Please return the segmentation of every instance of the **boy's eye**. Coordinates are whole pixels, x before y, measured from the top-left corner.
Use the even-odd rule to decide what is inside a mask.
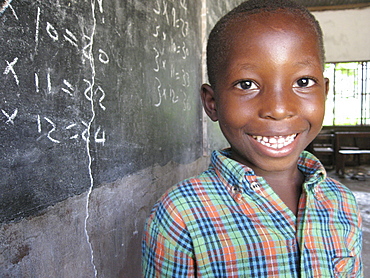
[[[304,87],[310,87],[314,85],[315,85],[316,82],[313,79],[309,78],[302,78],[298,80],[297,79],[296,85],[295,83],[294,87],[306,88]]]
[[[249,80],[243,80],[245,81],[241,81],[236,84],[236,88],[243,90],[248,90],[255,89],[259,88],[257,86],[253,81]]]

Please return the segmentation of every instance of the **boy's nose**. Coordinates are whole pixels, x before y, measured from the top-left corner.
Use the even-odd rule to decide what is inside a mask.
[[[287,118],[293,117],[296,113],[296,108],[297,101],[292,92],[288,90],[278,89],[273,90],[264,92],[261,98],[261,103],[259,112],[259,116],[263,118],[277,120],[281,120]]]

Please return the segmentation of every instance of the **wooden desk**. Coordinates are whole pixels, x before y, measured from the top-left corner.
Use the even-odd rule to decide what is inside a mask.
[[[344,175],[345,163],[345,156],[348,155],[352,155],[369,154],[370,152],[370,132],[335,132],[335,148],[336,168],[336,172],[340,175]],[[357,147],[359,146],[353,146],[352,148],[345,145],[343,145],[343,139],[348,138],[365,138],[369,138],[365,147],[361,149]]]

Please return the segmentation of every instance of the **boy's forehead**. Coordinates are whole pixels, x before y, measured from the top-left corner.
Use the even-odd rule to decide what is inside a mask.
[[[243,41],[244,45],[247,47],[249,43],[255,43],[256,41],[265,39],[265,36],[274,36],[278,40],[291,37],[293,38],[302,37],[302,39],[309,38],[317,42],[317,54],[320,56],[319,40],[314,28],[307,19],[300,17],[299,15],[284,11],[274,12],[268,12],[266,11],[245,16],[237,17],[230,21],[225,31],[225,35],[224,42],[229,46],[223,49],[228,51],[223,54],[229,55],[227,52],[234,49],[232,46],[239,41]],[[248,40],[244,39],[247,37],[251,39]]]
[[[314,29],[312,25],[308,20],[298,14],[283,10],[277,11],[263,11],[256,13],[245,15],[241,14],[231,19],[228,25],[226,25],[230,28],[226,28],[226,34],[231,34],[236,31],[244,31],[244,29],[251,29],[255,28],[259,26],[269,26],[272,28],[279,27],[283,30],[296,29],[297,26],[302,27],[307,30],[311,29],[314,33]]]

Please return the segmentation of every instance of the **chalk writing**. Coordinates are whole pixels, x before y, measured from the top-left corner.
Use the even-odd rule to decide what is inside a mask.
[[[41,10],[40,7],[37,7],[36,23],[35,38],[35,53],[36,51],[38,46],[39,40],[39,32],[40,18],[40,14]]]
[[[96,143],[101,143],[104,147],[105,140],[106,142],[105,132],[103,129],[101,132],[101,128],[99,125],[95,133],[94,134],[94,139]]]
[[[36,72],[34,75],[35,87],[36,94],[37,93],[39,93],[39,80],[38,75]]]
[[[9,7],[11,2],[13,1],[11,0],[5,0],[3,4],[1,6],[0,10],[0,14],[4,13],[5,10]]]
[[[163,94],[162,92],[162,88],[161,90],[162,85],[161,82],[158,77],[155,77],[155,81],[156,80],[158,84],[157,85],[157,90],[159,99],[158,103],[155,103],[154,106],[159,107],[161,105],[162,101],[162,95],[165,99],[166,97],[166,89],[163,89]]]
[[[186,11],[187,11],[186,0],[180,0],[180,6]]]
[[[50,72],[49,72],[47,74],[47,92],[50,94],[52,91],[51,81],[51,77]],[[50,71],[50,69],[48,69],[49,71]]]
[[[47,23],[46,30],[48,35],[49,35],[51,39],[52,37],[52,40],[57,41],[58,39],[58,34],[55,28],[48,22]]]
[[[77,43],[77,39],[76,37],[70,30],[66,29],[66,33],[67,34],[63,35],[66,41],[67,41],[72,45],[76,47],[78,47]]]
[[[71,123],[66,126],[65,127],[58,123],[54,120],[49,117],[42,117],[39,115],[37,115],[37,132],[42,135],[36,140],[40,140],[44,136],[51,141],[58,144],[64,143],[68,143],[69,140],[75,140],[82,139],[84,142],[88,142],[89,138],[88,133],[89,124],[85,121]],[[106,141],[106,136],[105,132],[100,125],[92,132],[94,136],[93,135],[94,142],[104,145]],[[9,123],[14,124],[13,120],[17,114],[17,108],[10,117],[3,109],[2,111],[4,115],[8,118]],[[44,132],[45,128],[47,130]]]
[[[97,0],[99,7],[100,14],[101,13],[103,13],[104,12],[103,7],[103,0]]]
[[[13,113],[10,116],[6,111],[2,110],[1,110],[3,114],[7,117],[7,119],[6,123],[10,123],[10,124],[14,125],[14,120],[17,115],[18,111],[18,109],[15,109]]]
[[[73,123],[73,124],[70,125],[66,127],[66,130],[72,130],[72,127],[73,129],[76,125],[77,127],[77,125]],[[73,134],[75,135],[72,135],[68,138],[71,139],[78,139],[79,135],[77,134]]]
[[[14,65],[17,63],[18,59],[16,56],[13,61],[9,63],[10,62],[6,61],[7,65],[7,66],[4,71],[3,74],[5,75],[9,74],[10,71],[13,74],[16,84],[19,85],[19,80],[17,75],[14,69]]]
[[[4,13],[7,8],[10,8],[11,9],[12,13],[17,20],[19,20],[19,19],[16,13],[11,4],[12,0],[8,0],[4,1],[4,2],[0,8],[0,15]]]
[[[56,139],[52,138],[51,134],[56,130],[56,127],[53,121],[52,122],[49,118],[45,117],[44,118],[47,122],[51,124],[52,128],[48,131],[47,136],[47,138],[51,140],[52,142],[56,143],[60,143],[60,141]]]
[[[89,60],[87,61],[89,61],[93,60],[93,57],[91,49],[92,49],[92,45],[93,41],[92,41],[91,37],[84,34],[84,39],[88,40],[90,42],[86,44],[83,48],[83,57],[87,59]]]
[[[103,101],[105,97],[105,93],[103,89],[102,90],[101,86],[99,86],[95,89],[94,94],[96,95],[100,95],[100,98],[98,100],[99,105],[101,109],[105,111],[106,109],[106,107],[102,104],[102,100]]]
[[[54,76],[55,69],[47,67],[43,73],[36,69],[33,75],[35,93],[45,92],[44,96],[53,95],[59,91],[63,93],[66,97],[75,98],[79,98],[78,93],[82,91],[86,100],[92,104],[92,112],[95,113],[95,104],[102,112],[107,110],[104,100],[106,96],[106,92],[101,84],[96,84],[95,79],[95,69],[92,68],[92,78],[82,78],[83,84],[77,84],[67,76]],[[106,133],[102,125],[97,125],[92,131],[92,123],[95,119],[94,116],[87,121],[83,120],[79,122],[72,120],[67,124],[64,123],[69,119],[65,119],[60,124],[58,121],[59,117],[54,117],[50,115],[41,116],[39,113],[36,117],[37,126],[36,130],[40,135],[37,140],[45,138],[56,144],[66,144],[70,141],[75,141],[81,139],[86,142],[89,142],[90,133],[94,142],[103,145],[106,143]],[[35,19],[34,42],[34,54],[32,54],[33,59],[41,50],[42,44],[45,40],[42,35],[49,37],[53,43],[58,44],[61,38],[68,44],[76,49],[76,53],[81,54],[81,59],[83,65],[86,60],[90,61],[90,65],[94,68],[93,42],[94,30],[91,31],[83,30],[79,41],[79,35],[71,29],[58,25],[58,29],[51,21],[42,19],[43,13],[41,7],[36,7],[34,13]],[[6,66],[3,71],[3,75],[11,75],[17,86],[19,86],[21,82],[16,72],[18,64],[22,63],[22,58],[15,57],[12,61],[4,59]],[[8,109],[4,108],[0,111],[5,117],[4,124],[11,125],[17,125],[16,119],[19,113],[18,109],[14,109],[11,113]],[[110,61],[108,53],[99,47],[97,55],[98,61],[103,65],[109,64]],[[4,1],[0,9],[0,15],[4,13],[7,9],[11,10],[13,15],[18,19],[16,13],[11,4],[12,0]],[[103,0],[98,0],[98,11],[104,14],[103,4]],[[49,47],[45,49],[42,49],[43,53],[53,50]],[[54,53],[50,55],[57,55],[58,51]],[[45,32],[40,32],[43,28]]]
[[[159,64],[159,60],[160,54],[158,50],[154,47],[155,48],[153,48],[156,53],[155,60],[156,67],[153,69],[155,72],[159,72],[160,68]]]
[[[109,57],[106,52],[105,52],[101,49],[99,49],[99,57],[98,57],[100,62],[104,64],[108,64],[109,62]]]
[[[154,65],[153,70],[156,74],[154,77],[157,97],[153,104],[156,107],[161,106],[166,100],[173,104],[183,103],[183,110],[190,110],[191,108],[187,94],[182,88],[186,88],[190,86],[190,79],[188,70],[185,63],[190,54],[187,46],[186,39],[189,34],[189,24],[186,19],[187,7],[187,0],[181,0],[179,10],[175,7],[170,7],[171,3],[164,1],[157,0],[153,9],[153,13],[164,19],[167,25],[154,25],[152,33],[153,37],[158,38],[158,44],[152,47],[154,54]],[[171,85],[164,85],[161,80],[162,76],[168,76],[174,81],[178,82],[178,88],[175,88]],[[168,58],[172,57],[177,61],[177,57],[181,57],[185,64],[178,63],[174,64],[169,62]],[[157,22],[164,22],[159,18]]]
[[[63,80],[64,86],[65,84],[67,88],[62,88],[60,89],[71,96],[73,96],[73,93],[74,89],[71,83],[70,84],[67,80]]]

